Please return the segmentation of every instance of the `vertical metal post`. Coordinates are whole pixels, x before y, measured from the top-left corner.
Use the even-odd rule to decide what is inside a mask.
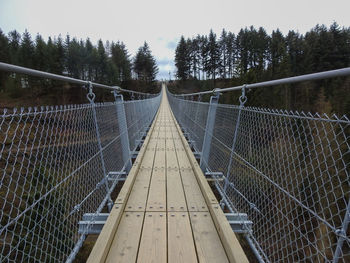
[[[195,126],[198,122],[199,113],[200,109],[199,110],[200,105],[198,104],[194,104],[196,108],[195,109],[194,120],[193,125]],[[193,146],[196,152],[198,152],[200,155],[201,157],[201,153],[198,148],[198,143],[195,139],[193,145]],[[201,95],[199,95],[197,99],[197,102],[200,102],[201,100]],[[195,130],[196,130],[194,126],[193,131],[196,132]],[[194,99],[193,97],[193,101],[195,101]]]
[[[200,167],[204,173],[208,164],[212,138],[214,129],[216,114],[217,106],[219,99],[220,93],[214,91],[213,95],[210,99],[210,103],[207,117],[205,133],[202,148],[202,152],[200,160]]]
[[[178,97],[182,100],[179,101],[178,112],[180,113],[180,110],[185,108],[183,106],[183,105],[185,98],[183,95],[182,97]],[[185,114],[180,114],[179,115],[179,123],[181,127],[181,128],[185,128],[183,127],[184,125],[184,118]],[[185,113],[187,112],[182,112]]]
[[[92,107],[92,110],[95,127],[96,133],[97,142],[100,154],[101,164],[104,176],[104,181],[108,198],[107,204],[109,211],[111,211],[113,204],[113,202],[110,195],[110,191],[108,183],[108,179],[106,171],[102,147],[101,140],[97,118],[96,110],[94,101],[95,99],[95,95],[92,90],[93,87],[91,82],[89,82],[89,91],[87,95],[87,99],[88,99]]]
[[[132,165],[131,160],[131,156],[129,140],[127,125],[125,110],[123,100],[123,96],[116,91],[113,91],[116,103],[117,118],[118,122],[120,138],[122,149],[122,154],[123,162],[125,166],[125,171],[127,174],[130,170]]]
[[[333,261],[333,263],[337,263],[341,257],[342,252],[343,254],[342,248],[345,238],[347,234],[347,231],[350,220],[350,199],[349,199],[345,213],[344,220],[343,218],[342,228],[336,233],[338,236],[338,240],[336,250],[334,254]]]
[[[247,98],[245,94],[245,84],[242,90],[242,94],[239,99],[240,103],[239,109],[237,117],[236,123],[233,140],[230,155],[229,162],[226,173],[225,179],[224,190],[223,188],[224,195],[226,195],[226,191],[229,183],[230,183],[228,177],[229,179],[230,172],[232,165],[233,155],[234,155],[237,138],[239,130],[241,115],[242,110],[247,100]]]

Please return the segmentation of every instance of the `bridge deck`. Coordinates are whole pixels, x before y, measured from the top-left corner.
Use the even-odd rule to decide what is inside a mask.
[[[200,169],[177,123],[172,114],[166,95],[165,89],[163,87],[163,96],[160,108],[136,160],[121,191],[116,200],[110,215],[97,241],[87,262],[248,262],[246,257],[228,223]]]

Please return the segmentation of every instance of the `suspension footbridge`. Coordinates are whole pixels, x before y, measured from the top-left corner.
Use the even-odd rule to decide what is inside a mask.
[[[110,216],[87,262],[248,262],[246,257],[220,207],[217,200],[205,179],[184,137],[171,112],[166,95],[165,87],[163,85],[162,99],[158,113],[124,185],[116,200]]]
[[[88,235],[99,235],[87,262],[246,262],[250,261],[269,262],[346,262],[350,260],[350,179],[349,175],[350,153],[350,121],[347,116],[334,116],[246,107],[246,90],[290,83],[350,75],[350,68],[199,93],[177,95],[169,93],[164,84],[159,94],[142,93],[0,63],[0,70],[69,82],[86,87],[88,104],[3,110],[0,116],[0,206],[1,204],[0,262],[73,262]],[[242,94],[238,106],[218,104],[220,93],[241,89]],[[95,103],[95,88],[109,89],[114,93],[115,102]],[[138,100],[124,101],[122,92],[137,94]],[[210,102],[200,101],[204,94],[211,94]],[[241,245],[243,241],[252,251],[246,254]],[[113,196],[120,183],[122,189]]]

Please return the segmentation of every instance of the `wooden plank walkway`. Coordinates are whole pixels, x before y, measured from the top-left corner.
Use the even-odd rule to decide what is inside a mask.
[[[244,262],[248,261],[230,226],[187,143],[171,111],[166,94],[164,85],[162,99],[159,110],[137,158],[117,199],[102,231],[90,255],[88,262]]]

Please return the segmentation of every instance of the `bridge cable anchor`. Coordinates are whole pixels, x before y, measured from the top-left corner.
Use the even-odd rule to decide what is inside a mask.
[[[96,97],[95,93],[93,91],[93,86],[91,81],[88,81],[87,86],[88,92],[86,96],[87,96],[88,101],[92,104],[94,104],[94,101]]]
[[[212,94],[214,94],[212,96],[216,97],[218,99],[220,95],[221,95],[223,94],[218,91],[220,90],[216,88],[212,90]]]
[[[244,105],[247,101],[246,90],[247,84],[244,84],[242,88],[242,93],[240,97],[239,98],[240,105],[241,107],[244,106]]]

